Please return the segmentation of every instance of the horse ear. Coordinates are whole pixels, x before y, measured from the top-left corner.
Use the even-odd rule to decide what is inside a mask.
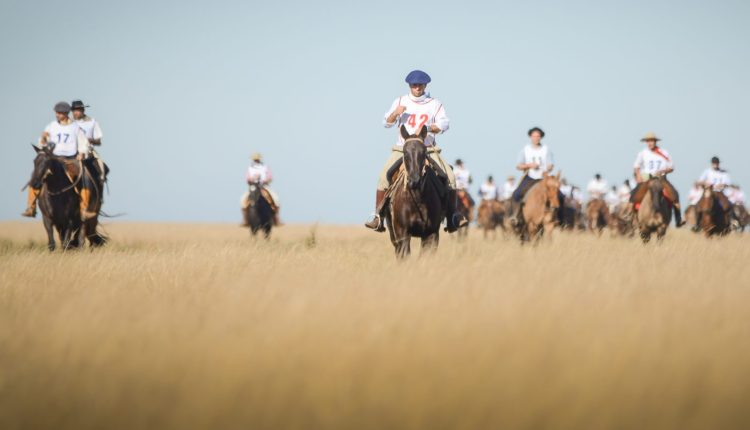
[[[422,126],[419,132],[419,136],[424,140],[426,138],[428,130],[427,131],[427,126]]]
[[[405,126],[403,125],[401,125],[400,129],[400,133],[403,138],[406,139],[410,136]]]
[[[42,149],[37,146],[33,144],[31,144],[31,145],[37,154],[38,153],[42,151]]]

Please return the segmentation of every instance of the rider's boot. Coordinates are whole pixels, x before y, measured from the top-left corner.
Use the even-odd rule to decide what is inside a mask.
[[[511,226],[515,227],[519,222],[520,214],[521,210],[521,206],[520,202],[516,202],[515,200],[511,200],[510,214],[508,219]]]
[[[675,219],[675,228],[679,228],[685,224],[685,221],[682,220],[681,209],[680,204],[678,203],[674,203],[673,207]]]
[[[460,213],[456,210],[457,203],[456,190],[449,190],[447,194],[446,209],[446,225],[445,232],[452,233],[459,229],[468,225],[468,220]]]
[[[385,190],[376,190],[376,200],[375,213],[372,219],[364,224],[365,226],[370,229],[380,232],[385,231],[384,223],[382,222],[382,218],[379,212],[381,208],[381,205],[385,196]]]
[[[85,187],[80,190],[80,207],[81,219],[84,221],[94,218],[97,214],[93,212],[89,211],[89,207],[91,198],[91,191]]]
[[[25,217],[30,217],[32,218],[36,216],[37,201],[40,191],[40,189],[29,186],[27,201],[27,206],[26,210],[21,215]]]

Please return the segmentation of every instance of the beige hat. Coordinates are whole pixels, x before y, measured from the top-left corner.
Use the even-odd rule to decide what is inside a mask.
[[[653,132],[648,132],[641,140],[641,142],[650,141],[648,140],[660,141],[661,139],[657,137],[655,133]]]
[[[507,177],[507,180],[510,181],[514,181],[515,179],[516,178],[512,175],[511,175]]]
[[[254,161],[258,161],[262,160],[262,158],[261,154],[256,152],[257,153],[253,153],[250,158]]]

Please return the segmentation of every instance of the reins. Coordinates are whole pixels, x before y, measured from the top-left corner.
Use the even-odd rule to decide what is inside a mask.
[[[69,185],[57,191],[51,191],[47,186],[47,191],[48,195],[53,196],[59,195],[63,193],[67,192],[76,187],[80,182],[84,174],[84,168],[81,160],[77,160],[79,167],[79,173],[75,181]],[[42,179],[44,181],[48,175],[49,177],[50,172],[48,171]],[[54,159],[60,161],[59,157],[51,157]],[[63,169],[65,169],[64,162],[60,162],[63,164]]]

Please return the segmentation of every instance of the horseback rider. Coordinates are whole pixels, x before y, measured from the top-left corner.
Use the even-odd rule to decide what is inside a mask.
[[[608,185],[606,181],[602,177],[600,173],[596,173],[593,179],[588,183],[587,187],[587,191],[590,200],[597,199],[603,199],[607,193]]]
[[[43,148],[51,146],[53,155],[70,163],[76,160],[81,162],[88,156],[90,144],[84,133],[83,129],[74,121],[68,117],[72,107],[66,102],[58,102],[54,107],[56,119],[46,126],[39,140],[39,144]],[[29,184],[27,207],[22,216],[35,218],[36,214],[37,199],[41,190],[41,184]],[[85,220],[97,215],[88,211],[91,195],[89,190],[84,187],[79,191],[81,218]],[[82,170],[76,174],[83,175]]]
[[[511,225],[517,225],[519,222],[522,204],[522,200],[527,191],[535,184],[544,178],[544,173],[548,173],[552,171],[554,167],[554,162],[553,155],[548,146],[542,144],[541,140],[545,135],[544,131],[538,127],[533,127],[527,133],[530,139],[530,143],[525,146],[519,154],[518,158],[517,169],[524,172],[523,176],[518,186],[512,194],[511,213],[509,218]],[[560,205],[562,205],[564,198],[561,194]]]
[[[640,141],[646,143],[647,147],[638,153],[634,165],[634,174],[637,184],[631,193],[629,204],[629,209],[635,209],[636,212],[648,189],[645,185],[652,177],[660,178],[664,187],[664,195],[672,204],[675,217],[675,224],[677,228],[681,227],[684,223],[682,219],[678,192],[665,176],[674,171],[673,163],[666,149],[659,146],[658,143],[661,139],[656,136],[653,132],[648,132]]]
[[[616,209],[620,202],[617,190],[617,186],[613,185],[609,191],[605,195],[604,199],[607,204],[610,213],[614,213]]]
[[[277,194],[269,186],[273,179],[272,173],[269,167],[263,162],[262,155],[258,153],[253,153],[250,157],[252,161],[246,172],[246,180],[249,185],[259,185],[261,189],[261,193],[264,199],[268,202],[272,209],[274,226],[281,226],[280,217],[280,201]],[[242,199],[243,214],[247,214],[245,210],[248,204],[248,200],[249,193],[246,193]],[[249,220],[245,217],[243,226],[249,226]]]
[[[516,187],[515,180],[515,176],[509,175],[506,180],[502,187],[502,192],[501,194],[503,202],[511,198],[514,191],[515,191]]]
[[[479,195],[483,201],[487,201],[498,200],[499,195],[499,191],[497,186],[492,175],[490,175],[484,183],[480,186]]]
[[[436,135],[444,133],[449,129],[449,119],[446,114],[443,104],[426,92],[426,85],[432,81],[428,74],[419,70],[414,70],[407,75],[405,80],[410,88],[409,93],[396,99],[384,116],[383,125],[387,128],[404,126],[410,134],[414,135],[418,134],[422,127],[427,127],[428,133],[424,141],[431,162],[436,165],[446,177],[448,189],[445,203],[447,227],[445,231],[454,232],[469,223],[456,209],[456,192],[457,188],[454,172],[440,154],[441,150],[436,147]],[[378,232],[386,231],[380,214],[389,184],[388,172],[395,163],[402,159],[403,153],[404,138],[398,132],[398,140],[380,174],[376,194],[376,209],[373,218],[364,225]]]
[[[462,200],[464,204],[467,208],[472,207],[476,204],[470,194],[470,186],[473,182],[473,179],[469,170],[465,166],[461,159],[457,159],[453,168],[453,172],[456,180],[457,197]]]
[[[723,210],[727,211],[731,209],[731,203],[728,197],[732,192],[730,188],[729,188],[732,183],[729,173],[720,167],[720,159],[715,155],[711,160],[711,166],[703,172],[699,180],[704,186],[709,186],[716,192],[716,196]]]
[[[623,205],[627,205],[629,201],[631,195],[632,189],[631,184],[629,179],[625,179],[622,185],[617,189],[617,193],[619,201],[619,203]]]
[[[98,190],[95,191],[96,198],[101,201],[102,197],[102,191],[109,169],[93,146],[101,146],[103,136],[99,122],[85,113],[85,109],[89,107],[80,100],[75,100],[71,102],[72,117],[83,131],[89,142],[89,154],[83,161],[84,166],[97,183]],[[91,184],[87,176],[84,176],[83,181],[84,188],[91,194],[93,184]]]

